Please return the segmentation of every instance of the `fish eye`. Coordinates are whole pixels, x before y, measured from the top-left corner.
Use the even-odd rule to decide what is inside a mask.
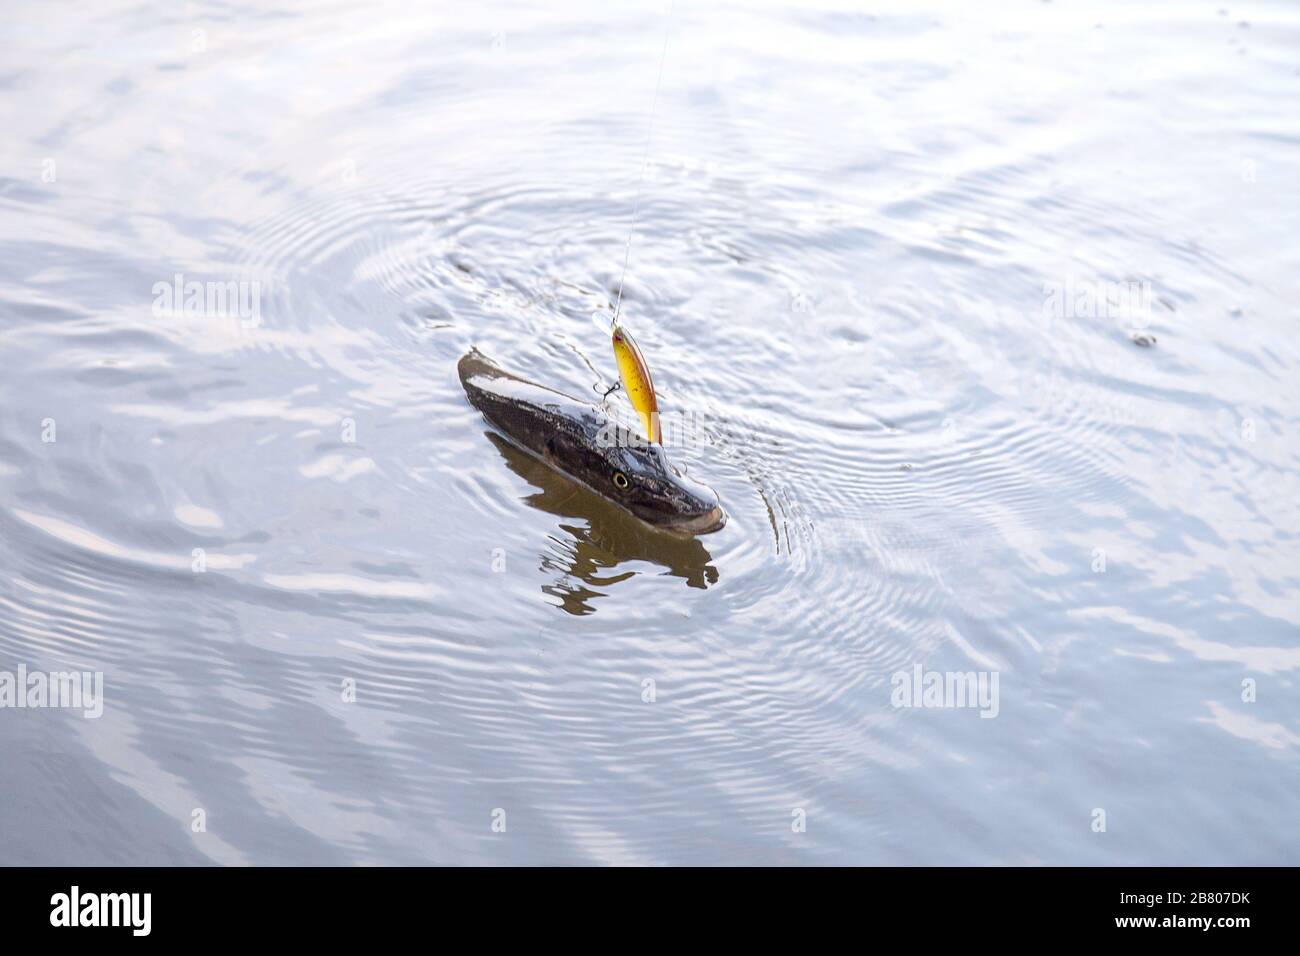
[[[629,485],[628,477],[621,471],[615,471],[613,477],[613,482],[615,486],[621,490],[627,489]]]

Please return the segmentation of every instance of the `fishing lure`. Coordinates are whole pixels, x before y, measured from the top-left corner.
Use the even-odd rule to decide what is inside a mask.
[[[663,444],[657,401],[649,368],[639,348],[619,322],[625,280],[641,202],[642,190],[654,132],[655,118],[671,29],[672,5],[670,4],[646,140],[625,250],[625,254],[612,321],[612,342],[621,383],[630,401],[642,420],[648,440],[653,444]]]
[[[650,371],[642,353],[634,340],[622,325],[616,323],[612,332],[612,343],[621,383],[631,403],[643,422],[646,436],[651,443],[663,444],[657,400]]]

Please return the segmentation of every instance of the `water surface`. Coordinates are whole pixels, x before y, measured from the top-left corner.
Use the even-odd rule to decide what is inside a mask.
[[[416,13],[406,3],[100,5],[84,17],[38,5],[7,11],[0,91],[0,669],[103,671],[103,717],[59,709],[0,709],[0,863],[915,863],[1252,864],[1300,862],[1300,439],[1296,282],[1300,269],[1300,12],[1287,3],[820,4],[803,6],[679,2],[674,6],[492,4]],[[718,490],[731,518],[723,532],[690,541],[659,536],[494,438],[460,391],[454,364],[474,344],[520,374],[594,400],[616,373],[606,333],[638,186],[665,27],[669,40],[623,309],[654,369],[676,462]],[[997,673],[998,711],[893,707],[894,674]],[[230,281],[249,298],[209,303],[205,290]],[[201,306],[165,291],[203,283]]]

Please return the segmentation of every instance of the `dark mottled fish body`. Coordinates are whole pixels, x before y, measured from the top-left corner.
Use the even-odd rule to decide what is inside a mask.
[[[650,444],[595,405],[508,373],[474,349],[459,361],[458,372],[469,401],[512,442],[658,528],[697,534],[718,530],[726,521],[715,492],[676,471],[661,445]]]

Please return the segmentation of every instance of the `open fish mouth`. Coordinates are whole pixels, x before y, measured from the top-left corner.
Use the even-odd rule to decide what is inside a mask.
[[[709,511],[702,514],[664,523],[658,526],[674,532],[696,535],[712,533],[722,529],[726,523],[726,514],[720,505],[716,505]]]
[[[681,474],[669,460],[662,446],[627,436],[627,429],[595,405],[504,371],[474,348],[458,362],[458,373],[469,401],[510,441],[656,528],[687,535],[707,534],[723,528],[727,518],[713,490]]]

